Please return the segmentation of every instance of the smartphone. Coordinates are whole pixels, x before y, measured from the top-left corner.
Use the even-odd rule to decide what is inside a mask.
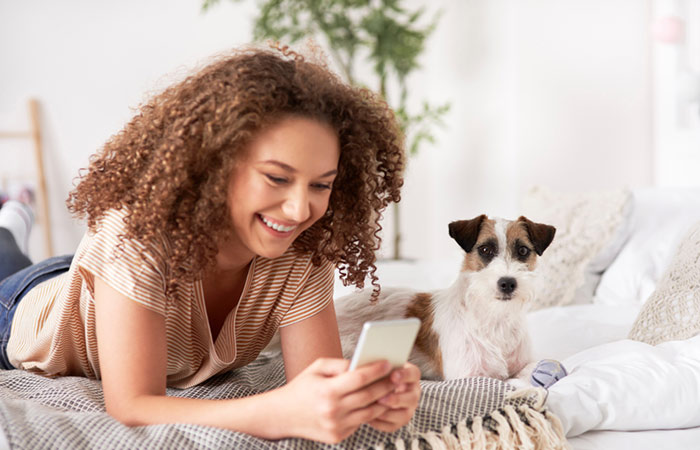
[[[388,360],[394,369],[403,366],[408,359],[420,326],[420,320],[416,318],[394,320],[372,321],[364,323],[350,366],[350,370],[378,360]]]

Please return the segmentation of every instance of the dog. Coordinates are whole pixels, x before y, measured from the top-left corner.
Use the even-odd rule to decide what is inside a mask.
[[[473,219],[456,221],[449,224],[449,234],[465,252],[464,258],[458,278],[450,287],[432,292],[419,292],[404,288],[386,288],[381,290],[378,301],[370,303],[371,290],[360,291],[334,300],[344,357],[350,359],[364,321],[417,317],[422,322],[409,360],[420,368],[424,379],[455,379],[476,376],[496,378],[504,380],[516,376],[531,362],[530,342],[525,320],[526,305],[534,298],[534,271],[538,259],[554,239],[556,229],[552,226],[533,222],[524,216],[512,221],[481,215]]]

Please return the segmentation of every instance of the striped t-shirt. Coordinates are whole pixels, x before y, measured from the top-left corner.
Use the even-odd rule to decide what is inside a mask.
[[[68,272],[40,284],[27,293],[17,308],[7,348],[8,359],[15,367],[49,376],[77,374],[100,379],[100,372],[95,329],[94,278],[98,277],[118,292],[165,317],[167,340],[167,382],[169,386],[183,388],[195,385],[219,373],[245,365],[254,360],[269,341],[277,329],[303,320],[320,312],[332,301],[334,271],[330,261],[315,267],[311,262],[311,255],[291,248],[280,257],[272,259],[256,257],[251,263],[243,292],[237,305],[227,318],[214,343],[210,332],[201,280],[179,285],[174,298],[166,299],[165,286],[169,245],[165,239],[159,244],[144,245],[133,240],[126,240],[122,246],[118,237],[126,231],[123,221],[124,210],[113,210],[106,213],[95,233],[87,232],[81,242]]]

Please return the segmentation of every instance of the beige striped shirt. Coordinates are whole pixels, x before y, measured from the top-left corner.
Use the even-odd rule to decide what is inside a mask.
[[[310,255],[291,248],[280,257],[273,259],[257,257],[252,261],[244,289],[236,308],[228,315],[214,343],[208,322],[201,280],[180,285],[174,298],[168,302],[165,295],[168,243],[145,245],[129,239],[120,248],[118,236],[125,232],[123,220],[124,212],[113,210],[106,214],[95,233],[87,232],[80,244],[68,272],[38,285],[25,296],[17,308],[7,348],[9,360],[15,367],[49,376],[77,374],[100,379],[100,372],[95,329],[94,280],[96,276],[130,299],[165,317],[167,340],[167,382],[169,386],[184,388],[197,384],[216,374],[245,365],[254,360],[278,328],[304,320],[323,310],[333,298],[333,266],[328,262],[319,267],[312,264]]]

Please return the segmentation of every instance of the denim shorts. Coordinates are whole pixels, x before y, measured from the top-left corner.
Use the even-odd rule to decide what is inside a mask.
[[[34,287],[43,282],[68,271],[70,267],[73,255],[66,255],[50,258],[21,270],[0,281],[0,369],[14,369],[7,357],[7,344],[9,340],[12,326],[12,322],[17,306],[25,295]]]

